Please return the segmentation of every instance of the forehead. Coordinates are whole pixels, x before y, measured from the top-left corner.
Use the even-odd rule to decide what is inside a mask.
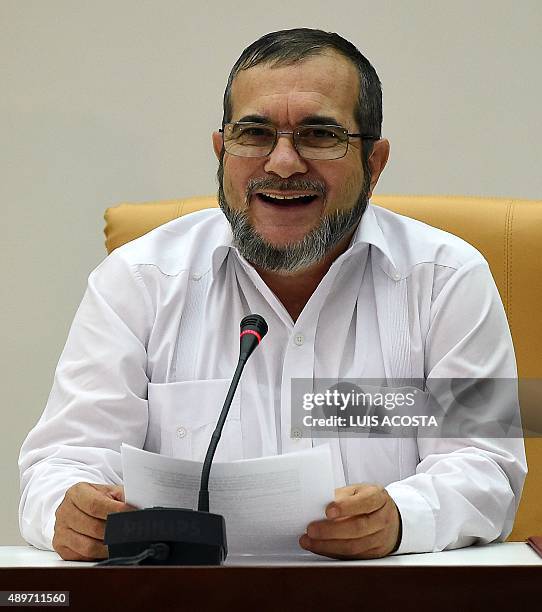
[[[240,72],[232,83],[232,121],[238,121],[248,115],[262,115],[278,126],[293,126],[310,116],[324,116],[333,117],[341,124],[351,128],[355,126],[354,110],[357,102],[359,87],[359,79],[357,69],[349,60],[334,52],[327,52],[289,65],[275,66],[267,64],[262,64]]]

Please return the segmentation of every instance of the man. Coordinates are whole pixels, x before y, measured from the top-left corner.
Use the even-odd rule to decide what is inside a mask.
[[[202,459],[237,360],[239,320],[251,311],[264,315],[270,327],[267,338],[248,364],[215,458],[229,460],[290,452],[319,442],[291,437],[290,381],[294,378],[389,378],[516,377],[512,344],[503,308],[485,260],[475,249],[453,236],[367,203],[388,158],[389,142],[381,137],[381,89],[375,70],[353,45],[335,34],[301,28],[268,34],[247,48],[234,66],[225,93],[222,129],[212,135],[218,161],[220,211],[206,210],[174,221],[117,250],[94,271],[59,363],[47,409],[21,449],[22,493],[20,519],[22,535],[35,546],[55,549],[63,558],[83,560],[106,557],[103,535],[107,513],[125,510],[119,452],[121,441],[172,456]],[[502,539],[510,532],[526,469],[522,440],[337,438],[331,442],[337,490],[322,519],[314,522],[300,538],[300,547],[333,558],[371,558],[396,553],[433,551]]]

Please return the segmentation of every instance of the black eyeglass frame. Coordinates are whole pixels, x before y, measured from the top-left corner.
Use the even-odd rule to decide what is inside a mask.
[[[349,133],[347,129],[339,125],[327,124],[311,124],[301,125],[293,130],[287,131],[276,129],[273,125],[265,123],[249,122],[235,122],[225,124],[218,130],[222,135],[224,150],[229,154],[237,157],[254,158],[263,158],[271,155],[277,144],[280,135],[292,135],[292,143],[298,155],[304,159],[324,161],[331,161],[343,158],[348,152],[349,139],[355,137],[364,140],[380,140],[380,137],[358,133]],[[269,152],[264,155],[245,156],[230,152],[226,148],[224,137],[224,128],[227,126],[234,126],[237,125],[252,125],[274,129],[275,135],[274,141]],[[301,128],[334,128],[339,130],[344,134],[346,146],[343,154],[339,157],[327,158],[312,158],[302,155],[298,149],[294,134]]]

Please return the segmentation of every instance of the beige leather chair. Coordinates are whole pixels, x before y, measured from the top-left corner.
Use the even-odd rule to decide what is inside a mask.
[[[489,263],[506,310],[514,342],[520,378],[542,378],[542,201],[468,197],[430,196],[375,196],[371,199],[374,203],[448,231],[463,238],[483,253]],[[106,223],[105,232],[108,252],[129,241],[172,219],[206,207],[217,207],[216,197],[211,196],[140,204],[124,204],[107,210],[105,214]],[[542,438],[526,438],[529,471],[515,525],[509,540],[522,540],[531,535],[542,534]],[[537,410],[538,397],[530,397],[528,403],[522,394],[521,399],[524,424],[533,420],[533,415],[525,412]]]

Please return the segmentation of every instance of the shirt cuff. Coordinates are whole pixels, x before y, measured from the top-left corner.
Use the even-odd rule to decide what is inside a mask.
[[[435,526],[435,518],[431,507],[426,499],[417,491],[413,488],[396,481],[385,488],[394,501],[400,514],[402,525],[402,535],[400,545],[392,554],[397,555],[409,553],[417,553],[432,552],[436,541]]]

